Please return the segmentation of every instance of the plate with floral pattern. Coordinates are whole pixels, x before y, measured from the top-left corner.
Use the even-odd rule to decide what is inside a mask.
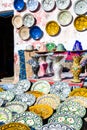
[[[25,112],[23,113],[22,113],[15,115],[12,121],[15,122],[20,122],[29,126],[30,127],[37,129],[41,128],[43,124],[42,118],[33,112]]]
[[[69,112],[70,112],[78,116],[83,117],[85,116],[86,112],[86,111],[85,107],[81,106],[78,102],[70,101],[66,101],[68,102],[64,102],[59,105],[57,109],[57,113],[66,114]]]
[[[71,2],[70,0],[56,0],[56,5],[58,9],[63,10],[67,9],[69,6]]]
[[[37,10],[39,6],[39,1],[37,0],[28,0],[27,3],[27,10],[28,8],[30,12],[31,11],[32,12]]]
[[[0,107],[0,125],[8,123],[12,120],[12,115],[11,111],[7,108],[3,107]]]
[[[62,123],[54,122],[50,122],[52,123],[48,123],[44,125],[39,129],[42,130],[76,130],[68,125]]]
[[[22,94],[16,95],[14,99],[14,101],[18,101],[26,103],[29,107],[30,106],[34,104],[36,100],[36,97],[34,95],[26,93],[24,93]]]
[[[60,114],[56,113],[53,115],[48,119],[48,123],[55,122],[63,123],[68,125],[76,130],[80,130],[82,128],[83,122],[81,118],[81,117],[78,116],[70,113],[69,112],[66,114]]]
[[[9,91],[6,91],[0,92],[0,98],[2,98],[4,100],[10,101],[14,99],[15,94],[12,92],[8,90]]]

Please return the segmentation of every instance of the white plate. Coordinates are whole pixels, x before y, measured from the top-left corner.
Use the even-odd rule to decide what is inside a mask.
[[[42,7],[45,11],[50,11],[54,9],[55,5],[55,1],[53,0],[43,0],[41,1]]]
[[[63,10],[68,8],[71,2],[70,0],[56,0],[56,5],[58,9]]]
[[[85,14],[87,11],[87,2],[83,0],[77,0],[74,5],[74,12],[79,15]]]
[[[39,1],[37,0],[28,0],[27,3],[27,8],[32,12],[37,10],[39,6]]]
[[[42,92],[46,94],[48,94],[50,90],[50,86],[49,82],[48,82],[44,80],[40,80],[36,82],[32,85],[31,90],[34,91],[38,91]]]
[[[69,25],[72,21],[73,17],[69,11],[65,10],[60,12],[59,11],[58,18],[58,22],[61,24],[59,25],[65,26]]]
[[[3,98],[1,99],[9,101],[13,100],[13,99],[15,95],[13,92],[9,91],[2,91],[4,92],[0,92],[0,98]]]
[[[23,18],[23,24],[28,27],[30,27],[34,25],[35,21],[35,19],[33,15],[29,13],[28,13],[24,15]]]

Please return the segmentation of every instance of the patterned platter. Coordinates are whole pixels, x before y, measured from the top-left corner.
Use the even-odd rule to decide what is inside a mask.
[[[30,38],[30,34],[29,31],[30,31],[28,27],[24,26],[22,26],[19,30],[19,35],[22,40],[26,40]]]
[[[85,107],[81,106],[78,102],[70,101],[66,101],[68,102],[64,102],[59,105],[57,109],[57,113],[66,114],[69,112],[70,112],[78,116],[83,117],[85,116],[86,112],[86,111]]]
[[[38,98],[37,99],[35,104],[43,104],[51,106],[53,109],[56,109],[60,103],[60,98],[54,94],[46,94]]]
[[[72,96],[80,96],[87,97],[87,89],[85,88],[75,88],[74,90],[69,93],[69,97]]]
[[[83,14],[87,13],[87,2],[84,0],[77,0],[75,3],[74,8],[74,12],[79,15],[83,15]]]
[[[14,15],[12,18],[12,25],[16,28],[20,28],[23,24],[23,23],[21,15]]]
[[[59,33],[60,29],[60,27],[56,21],[49,21],[46,25],[46,33],[47,31],[48,35],[53,36],[57,35]]]
[[[0,130],[31,130],[27,125],[17,122],[11,122],[13,123],[9,123],[4,125],[0,127]]]
[[[36,97],[34,95],[26,93],[21,94],[17,95],[16,94],[14,101],[18,101],[26,103],[29,107],[30,106],[34,104],[36,100]]]
[[[25,112],[26,109],[27,111],[27,104],[23,102],[15,101],[11,101],[13,102],[7,102],[5,106],[7,108],[14,114],[15,112],[15,114]]]
[[[74,21],[74,27],[75,27],[77,31],[83,31],[87,29],[87,16],[83,15],[79,15],[81,16],[76,17]]]
[[[72,0],[56,0],[56,5],[58,9],[63,10],[67,9],[70,5],[71,1]]]
[[[36,113],[36,114],[40,116],[44,119],[46,119],[50,117],[53,113],[53,109],[48,105],[42,104],[39,104],[29,107],[29,110]]]
[[[9,123],[12,119],[12,114],[10,110],[6,108],[2,107],[0,107],[0,125],[7,123]]]
[[[70,97],[69,97],[65,100],[67,101],[71,101],[78,102],[78,103],[86,108],[87,108],[87,98],[82,96],[72,96]]]
[[[37,0],[27,0],[27,9],[30,9],[28,10],[32,12],[37,10],[39,6],[39,1]]]
[[[37,98],[44,95],[45,94],[39,91],[28,91],[25,93],[32,94]]]
[[[12,121],[15,122],[20,122],[29,126],[30,127],[37,129],[41,128],[43,124],[42,118],[36,114],[32,112],[26,112],[19,114],[15,115],[15,116]]]
[[[57,82],[53,84],[50,89],[50,93],[53,94],[54,94],[60,97],[60,101],[61,99],[62,101],[66,99],[71,91],[70,86],[65,82]]]
[[[4,100],[9,101],[13,100],[15,96],[13,92],[9,91],[2,91],[4,92],[0,92],[0,98],[2,98]]]
[[[75,115],[68,112],[67,114],[60,114],[56,113],[48,119],[48,123],[56,122],[61,123],[67,124],[68,125],[76,130],[80,130],[81,129],[83,124],[82,119],[78,116]]]
[[[39,129],[42,130],[76,130],[68,125],[62,123],[54,122],[50,122],[52,123],[48,123],[44,125]]]
[[[31,91],[39,91],[45,94],[48,94],[50,90],[50,85],[48,81],[43,80],[39,80],[33,84],[31,88]]]

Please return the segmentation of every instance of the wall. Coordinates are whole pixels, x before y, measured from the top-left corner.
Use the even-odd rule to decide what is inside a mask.
[[[74,20],[77,16],[74,11],[74,5],[76,1],[77,0],[73,0],[71,1],[71,5],[68,9],[72,15],[73,17],[72,23],[67,26],[64,27],[60,25],[61,29],[61,31],[57,36],[53,36],[53,37],[48,35],[46,32],[45,27],[47,22],[51,20],[54,20],[58,22],[57,18],[58,14],[60,11],[56,6],[55,9],[53,11],[49,12],[45,12],[40,5],[39,11],[38,9],[36,12],[30,12],[26,6],[26,9],[20,12],[18,12],[14,9],[13,5],[13,1],[15,0],[1,0],[0,3],[0,11],[13,10],[14,10],[14,15],[20,14],[22,16],[27,13],[29,13],[33,14],[36,20],[36,25],[40,27],[42,28],[40,29],[42,29],[44,33],[43,37],[39,40],[33,40],[32,38],[28,39],[30,40],[24,41],[20,38],[18,33],[19,31],[18,29],[14,28],[14,57],[15,71],[15,75],[14,73],[15,79],[13,80],[17,81],[18,80],[19,72],[19,63],[18,50],[23,49],[21,50],[25,50],[27,45],[31,44],[35,46],[39,44],[41,44],[49,42],[53,42],[57,45],[59,43],[65,44],[64,45],[67,50],[72,50],[73,46],[75,42],[75,40],[79,40],[82,44],[83,49],[87,49],[87,43],[86,45],[87,39],[87,31],[80,32],[75,29],[73,24]],[[41,0],[38,1],[41,3]],[[25,2],[26,4],[26,0],[24,0]]]

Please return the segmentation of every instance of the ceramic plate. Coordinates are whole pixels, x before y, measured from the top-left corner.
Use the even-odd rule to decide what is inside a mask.
[[[35,103],[36,97],[35,96],[31,94],[24,93],[22,94],[16,95],[14,101],[18,101],[23,102],[27,104],[29,106],[33,105]]]
[[[13,92],[9,91],[2,91],[4,92],[0,92],[0,98],[2,98],[4,100],[10,101],[14,99],[14,95],[15,96]]]
[[[45,11],[52,11],[54,9],[55,5],[55,1],[53,0],[43,0],[41,1],[42,7]]]
[[[75,3],[74,8],[74,12],[79,15],[85,14],[87,11],[87,2],[83,0],[77,0]]]
[[[55,21],[49,21],[46,25],[46,32],[51,36],[53,36],[58,34],[60,30],[60,28],[57,22]]]
[[[0,100],[0,106],[3,106],[1,105],[5,102],[4,101],[1,97]]]
[[[46,106],[46,104],[50,106],[54,109],[58,109],[57,108],[60,103],[60,98],[57,96],[53,94],[46,94],[38,98],[37,99],[35,104],[45,104]]]
[[[28,0],[27,3],[27,7],[32,13],[32,11],[36,11],[38,9],[39,5],[39,1],[37,0]]]
[[[24,1],[22,0],[14,0],[14,3],[13,3],[15,10],[20,11],[22,11],[24,9],[25,5]]]
[[[22,26],[19,30],[19,35],[22,40],[28,40],[30,37],[30,31],[28,27],[24,26]]]
[[[4,125],[0,127],[0,130],[31,130],[29,127],[24,124],[16,122],[11,122],[13,123],[9,123]]]
[[[87,29],[87,16],[83,15],[79,15],[81,16],[76,17],[74,21],[74,27],[77,29],[75,30],[82,31],[83,31]]]
[[[29,126],[30,127],[37,129],[41,128],[43,124],[42,119],[41,117],[36,114],[32,112],[26,112],[16,115],[15,116],[12,121],[15,122],[20,122]]]
[[[35,91],[39,91],[45,94],[49,93],[50,89],[50,85],[49,82],[48,82],[44,80],[38,80],[37,82],[33,83],[33,86],[32,84],[31,90]]]
[[[78,102],[70,101],[62,103],[61,103],[58,108],[57,111],[57,113],[66,114],[70,111],[71,112],[74,114],[78,115],[76,116],[84,117],[86,113],[86,111],[85,107],[81,106]]]
[[[13,113],[17,113],[15,114],[20,113],[24,112],[27,108],[27,104],[23,102],[15,101],[11,101],[13,102],[7,102],[5,106],[7,108]]]
[[[31,38],[35,39],[33,40],[37,40],[41,38],[42,38],[43,34],[43,32],[39,26],[32,26],[30,29],[30,34]]]
[[[53,123],[48,123],[44,125],[39,129],[42,130],[76,130],[68,125],[61,123],[55,122],[51,122]]]
[[[53,84],[50,89],[50,93],[53,94],[54,94],[60,97],[60,101],[61,99],[62,101],[66,99],[71,91],[71,89],[69,85],[65,82],[57,82]]]
[[[15,87],[19,90],[23,90],[21,91],[26,92],[28,89],[29,91],[30,85],[31,87],[31,82],[29,80],[25,79],[23,80],[21,80],[17,82]]]
[[[36,114],[40,116],[44,119],[46,119],[50,117],[53,113],[53,109],[48,105],[42,104],[39,104],[29,107],[29,110],[36,113]]]
[[[58,21],[60,24],[60,25],[64,26],[69,25],[72,21],[73,18],[70,12],[65,10],[66,11],[61,11],[58,15]]]
[[[37,98],[45,94],[39,91],[27,91],[27,93],[32,94]]]
[[[30,27],[34,25],[35,21],[35,19],[33,15],[29,13],[28,13],[24,15],[23,18],[23,24],[28,27]]]
[[[76,130],[80,130],[81,129],[83,124],[82,119],[78,116],[72,114],[68,112],[67,114],[60,114],[56,113],[49,118],[48,121],[49,123],[54,122],[63,123],[68,125]]]
[[[23,24],[23,23],[21,15],[14,15],[12,18],[12,25],[16,28],[20,28]]]
[[[2,107],[0,107],[0,125],[7,123],[9,123],[12,119],[12,114],[10,110],[6,108]]]
[[[69,0],[56,0],[56,5],[58,8],[58,9],[62,10],[67,9],[70,5],[71,1]]]
[[[56,47],[55,43],[48,43],[47,42],[46,47],[48,51],[53,51]]]

